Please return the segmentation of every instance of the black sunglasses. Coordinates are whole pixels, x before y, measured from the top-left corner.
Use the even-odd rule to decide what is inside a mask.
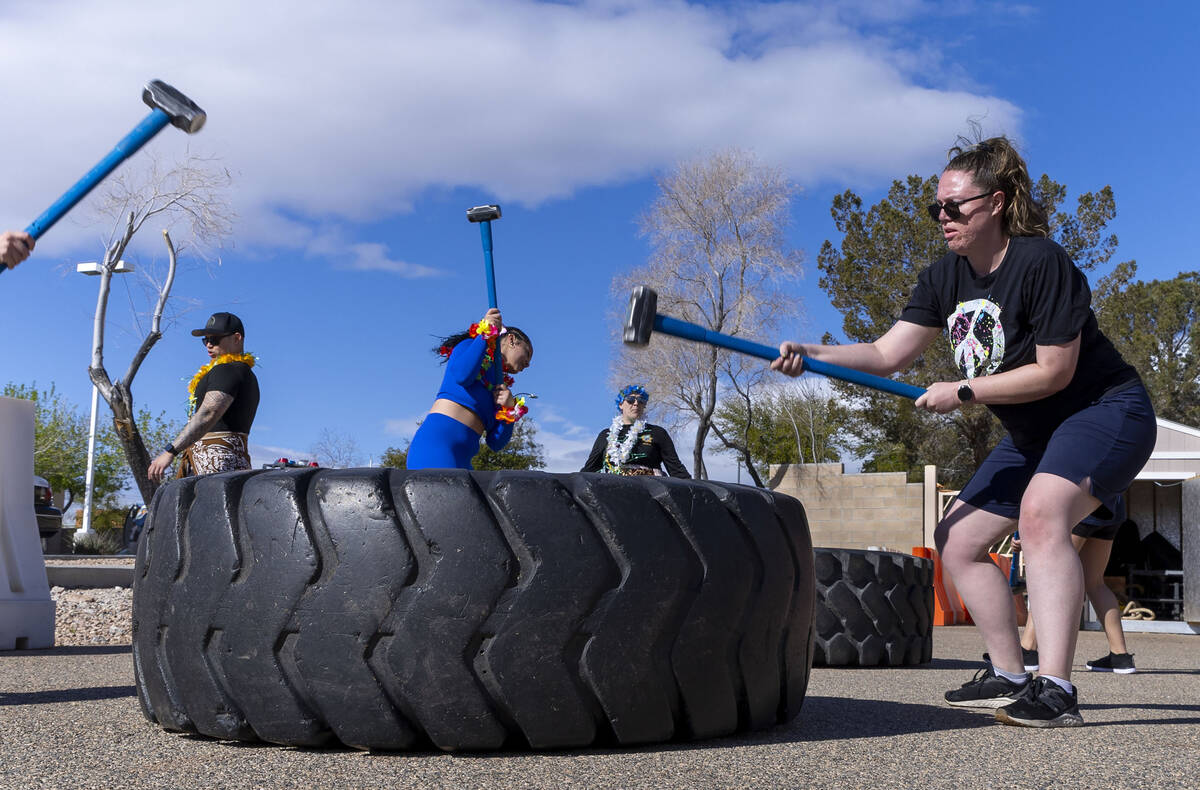
[[[649,400],[645,398],[640,398],[633,396],[627,396],[624,400],[625,403],[633,405],[642,404],[646,404]]]
[[[944,210],[947,216],[951,220],[957,220],[961,218],[962,214],[960,207],[965,203],[989,196],[993,192],[988,192],[978,195],[960,200],[949,200],[944,203],[935,202],[926,208],[930,216],[935,222],[939,221],[941,212]]]
[[[212,345],[214,346],[219,344],[222,339],[229,337],[233,333],[226,334],[201,337],[202,344],[206,346]]]

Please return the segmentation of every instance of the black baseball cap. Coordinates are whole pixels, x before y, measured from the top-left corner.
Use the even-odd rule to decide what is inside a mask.
[[[242,322],[236,315],[226,312],[218,312],[211,315],[204,328],[192,330],[191,334],[198,337],[202,336],[229,335],[235,333],[245,334]]]

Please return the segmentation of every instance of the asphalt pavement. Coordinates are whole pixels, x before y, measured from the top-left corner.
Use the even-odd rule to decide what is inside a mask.
[[[224,742],[167,732],[143,717],[136,698],[129,646],[57,649],[0,653],[0,788],[517,788],[1072,788],[1200,788],[1200,636],[1131,633],[1128,638],[1139,668],[1136,675],[1088,673],[1082,662],[1107,653],[1102,633],[1081,632],[1075,675],[1085,727],[1037,731],[996,724],[990,712],[950,708],[941,702],[943,692],[971,678],[983,648],[973,627],[935,628],[934,661],[922,667],[895,669],[815,668],[801,714],[789,724],[739,737],[633,748],[531,753],[448,754],[437,752],[374,754],[339,748],[319,750]]]

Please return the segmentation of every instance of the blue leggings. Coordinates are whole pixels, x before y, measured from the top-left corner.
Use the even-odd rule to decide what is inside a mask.
[[[471,459],[479,452],[480,436],[467,426],[445,415],[432,413],[427,415],[415,434],[408,450],[406,468],[410,470],[432,468],[449,468],[472,469]]]

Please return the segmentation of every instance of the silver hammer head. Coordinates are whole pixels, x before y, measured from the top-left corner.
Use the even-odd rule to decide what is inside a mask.
[[[467,218],[469,222],[475,223],[494,220],[501,218],[501,210],[499,205],[482,205],[473,207],[467,210]]]
[[[623,339],[625,343],[640,346],[648,345],[653,329],[657,306],[657,295],[654,290],[646,286],[636,286],[632,292],[624,328]]]
[[[169,117],[171,124],[190,134],[197,132],[202,128],[206,120],[206,113],[191,100],[173,87],[159,80],[153,80],[144,87],[142,99],[151,108],[163,110]]]

